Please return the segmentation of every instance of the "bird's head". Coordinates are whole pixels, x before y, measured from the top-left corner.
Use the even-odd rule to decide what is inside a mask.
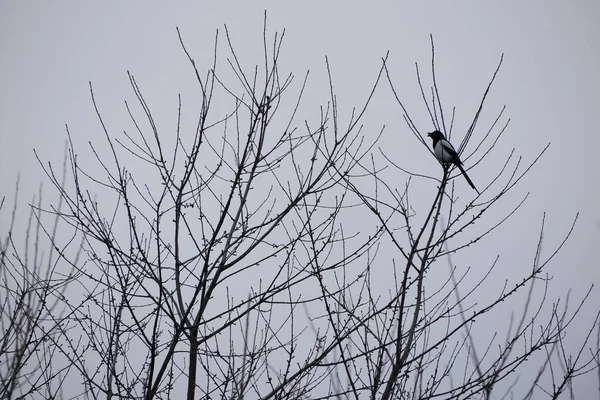
[[[432,132],[427,134],[428,136],[434,140],[440,140],[445,139],[445,138],[444,134],[440,131],[438,130],[436,130]]]

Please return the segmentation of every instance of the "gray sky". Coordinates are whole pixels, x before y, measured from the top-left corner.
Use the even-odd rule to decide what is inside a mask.
[[[600,270],[595,246],[600,245],[600,213],[597,206],[600,193],[600,168],[595,157],[600,145],[596,119],[600,110],[600,26],[600,3],[596,1],[470,2],[376,2],[308,1],[296,2],[177,2],[177,6],[156,2],[39,2],[5,1],[0,4],[0,192],[11,196],[17,173],[22,173],[22,198],[29,198],[44,177],[33,153],[34,146],[45,161],[61,162],[67,123],[82,151],[88,140],[102,140],[89,96],[88,81],[94,83],[97,99],[111,129],[121,132],[126,116],[122,100],[133,99],[125,71],[134,73],[146,97],[165,123],[173,123],[177,92],[189,93],[192,75],[177,40],[175,26],[179,26],[190,50],[198,62],[210,61],[215,30],[227,23],[242,58],[251,64],[260,56],[263,10],[267,10],[271,30],[287,29],[282,58],[284,67],[301,77],[310,68],[313,82],[321,83],[325,77],[324,56],[329,56],[341,106],[361,105],[384,54],[390,49],[390,69],[422,132],[431,130],[415,84],[414,61],[427,68],[430,54],[429,33],[434,34],[440,88],[445,105],[458,107],[455,135],[462,136],[502,52],[506,59],[490,98],[488,119],[505,103],[511,123],[498,152],[505,155],[513,148],[529,162],[549,142],[553,143],[544,158],[519,186],[518,193],[532,192],[524,208],[487,243],[477,248],[476,259],[489,260],[489,252],[504,254],[507,275],[526,267],[519,260],[531,260],[543,211],[547,213],[546,247],[558,244],[578,211],[581,216],[573,236],[552,267],[553,290],[560,292],[573,288],[575,295],[600,279]],[[387,132],[398,132],[398,149],[419,149],[407,151],[402,164],[429,173],[438,167],[425,151],[416,145],[403,122],[401,113],[385,86],[368,118],[376,129],[385,123]],[[485,166],[468,173],[479,186],[487,185],[490,171]],[[594,301],[600,303],[599,290],[594,291]]]

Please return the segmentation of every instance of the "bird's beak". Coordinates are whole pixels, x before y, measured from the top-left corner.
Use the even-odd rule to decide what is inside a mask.
[[[431,133],[427,133],[427,136],[431,137],[432,135],[432,131]]]

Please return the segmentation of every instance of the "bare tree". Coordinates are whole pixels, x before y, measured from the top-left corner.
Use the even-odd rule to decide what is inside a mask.
[[[344,313],[360,322],[364,330],[357,329],[354,344],[360,343],[353,356],[347,355],[354,372],[366,364],[368,380],[364,380],[372,398],[467,398],[479,393],[485,399],[505,389],[504,396],[531,396],[539,390],[556,399],[571,383],[574,378],[590,371],[596,352],[585,356],[591,334],[598,329],[599,314],[585,325],[587,335],[574,358],[567,354],[562,343],[567,332],[591,291],[584,293],[572,311],[558,298],[548,299],[548,283],[547,266],[561,249],[571,234],[577,218],[563,240],[545,259],[542,253],[543,222],[531,269],[519,279],[507,279],[495,289],[498,295],[483,306],[474,300],[499,264],[498,254],[480,280],[467,279],[473,272],[468,268],[457,277],[457,266],[452,263],[451,256],[462,252],[479,242],[515,214],[527,198],[527,193],[516,206],[503,215],[495,211],[500,202],[538,161],[550,144],[531,162],[523,167],[521,158],[515,160],[513,149],[483,192],[465,203],[454,187],[455,173],[443,164],[441,179],[412,172],[400,164],[400,158],[380,148],[383,165],[378,165],[374,156],[367,163],[357,160],[362,172],[360,179],[345,178],[346,185],[373,214],[385,231],[385,239],[401,258],[391,259],[397,272],[393,294],[382,303],[381,294],[368,290],[358,300],[341,302],[336,313]],[[495,332],[481,351],[473,338],[480,337],[475,322],[490,313],[497,313],[500,304],[526,291],[526,296],[522,301],[522,312],[511,315],[506,332]],[[425,90],[418,64],[416,70],[422,97],[433,127],[445,131],[450,138],[454,128],[455,108],[449,122],[445,117],[435,74],[435,54],[432,37],[431,88]],[[500,110],[466,159],[475,167],[492,152],[508,126],[509,120],[503,121],[505,107]],[[495,390],[499,381],[509,381],[509,374],[519,370],[539,350],[545,351],[538,374],[522,384],[526,389],[520,395],[515,384]],[[427,206],[412,204],[410,195],[413,179],[435,179],[439,184],[436,195]],[[482,97],[478,108],[457,151],[464,155],[479,121],[485,102],[502,64],[502,57]],[[386,76],[409,129],[417,140],[429,149],[424,137],[415,124],[395,88],[386,65]],[[545,389],[539,382],[553,360],[562,367],[562,375],[551,369],[552,389]],[[450,271],[446,279],[427,278],[435,268],[439,276],[439,261],[445,257],[449,263]],[[408,182],[403,189],[390,185],[391,177],[383,172],[391,165],[395,176],[405,175]],[[375,194],[365,193],[359,179],[372,180]],[[473,226],[485,224],[485,218],[491,215],[493,220],[474,234],[468,233]],[[542,295],[534,299],[536,282],[541,282],[544,287],[536,291]],[[353,386],[347,390],[357,399],[360,391]],[[339,359],[348,372],[347,361]]]
[[[451,256],[461,257],[517,212],[526,197],[507,213],[498,216],[497,207],[541,157],[545,149],[526,166],[511,153],[479,195],[459,196],[453,169],[443,167],[437,177],[411,171],[407,160],[378,147],[384,128],[366,128],[361,125],[376,92],[382,85],[391,88],[411,133],[401,140],[417,140],[430,149],[396,90],[385,56],[362,106],[351,110],[346,121],[340,116],[330,65],[326,59],[329,98],[313,119],[300,117],[309,73],[299,81],[280,67],[283,34],[268,35],[265,17],[262,65],[247,69],[237,55],[230,33],[225,28],[226,66],[221,68],[217,34],[212,65],[203,71],[178,36],[195,78],[200,101],[191,108],[178,96],[176,124],[167,129],[158,121],[133,74],[128,75],[137,104],[125,103],[132,127],[118,134],[109,129],[90,83],[90,93],[104,137],[104,145],[91,144],[88,155],[81,156],[68,129],[70,184],[58,178],[51,164],[42,164],[64,205],[45,210],[72,229],[81,246],[48,235],[77,280],[59,308],[48,308],[53,329],[47,346],[60,373],[45,376],[47,392],[70,398],[238,398],[280,399],[323,398],[489,398],[493,395],[530,396],[542,390],[557,398],[577,375],[597,368],[597,352],[589,354],[587,339],[573,359],[561,344],[579,310],[548,296],[546,269],[565,241],[544,257],[542,250],[543,225],[531,268],[521,277],[494,284],[495,297],[484,304],[476,300],[501,262],[495,257],[481,276],[452,262]],[[430,124],[450,135],[456,130],[467,132],[458,150],[472,167],[484,162],[508,126],[503,108],[485,129],[477,126],[501,60],[468,129],[454,127],[454,109],[449,122],[440,98],[432,55],[432,87],[428,94],[417,69],[423,103],[431,116]],[[481,322],[523,292],[525,296],[523,311],[513,316],[507,330],[487,337],[480,330]],[[539,349],[545,352],[539,373],[518,386],[510,384],[510,373],[516,376]],[[432,196],[428,204],[411,202],[414,187],[428,187]],[[548,372],[556,378],[552,390],[544,389],[541,380]],[[588,325],[590,335],[598,326],[598,317]],[[83,263],[77,256],[79,247],[86,254]],[[565,373],[555,374],[559,362]],[[588,296],[577,299],[580,306]]]
[[[67,286],[75,277],[70,269],[62,268],[62,252],[65,247],[58,247],[60,242],[57,237],[60,219],[56,216],[51,223],[47,221],[42,225],[40,208],[42,201],[42,189],[28,208],[29,212],[26,223],[18,223],[22,217],[19,213],[19,182],[17,181],[12,209],[8,220],[8,230],[4,232],[0,245],[0,320],[2,336],[0,343],[0,399],[24,398],[36,394],[41,395],[46,398],[54,398],[56,393],[52,388],[52,382],[63,380],[70,367],[68,364],[56,365],[51,362],[57,350],[51,343],[59,334],[58,326],[64,319],[62,306]],[[0,202],[0,212],[6,210],[6,199],[4,196]],[[77,263],[79,253],[74,253],[72,260]],[[60,199],[57,206],[59,211],[61,204]]]

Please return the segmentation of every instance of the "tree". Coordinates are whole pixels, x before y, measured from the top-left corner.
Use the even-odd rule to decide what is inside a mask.
[[[42,164],[62,203],[44,211],[73,229],[70,238],[48,235],[72,281],[59,306],[47,309],[53,333],[44,343],[59,371],[45,377],[46,394],[88,398],[201,398],[384,398],[486,398],[503,393],[531,396],[543,390],[555,398],[565,391],[575,377],[597,367],[597,350],[588,356],[588,340],[581,344],[580,353],[573,359],[561,344],[586,295],[572,308],[558,301],[548,307],[547,285],[546,268],[564,241],[545,257],[542,251],[543,223],[532,267],[521,277],[495,285],[497,296],[483,304],[471,300],[484,289],[498,264],[497,257],[477,280],[467,279],[475,273],[454,264],[450,257],[466,253],[516,212],[526,197],[504,216],[493,212],[543,154],[545,149],[525,167],[510,154],[480,195],[465,201],[454,184],[455,171],[444,167],[439,177],[410,172],[398,156],[377,148],[385,129],[374,135],[362,125],[376,90],[389,85],[415,138],[430,149],[397,93],[385,56],[363,106],[350,112],[349,121],[342,120],[328,60],[329,99],[314,119],[299,120],[309,73],[300,82],[279,67],[283,35],[268,36],[266,20],[263,36],[264,64],[249,69],[239,60],[229,32],[224,29],[229,57],[224,71],[217,54],[218,34],[212,64],[206,71],[199,67],[179,34],[180,43],[194,74],[200,99],[197,108],[187,107],[179,95],[176,128],[162,129],[133,74],[127,74],[138,105],[125,104],[133,128],[117,135],[108,128],[91,84],[90,93],[104,136],[104,146],[93,143],[83,160],[67,127],[70,184],[58,178],[51,164]],[[507,127],[503,108],[481,136],[478,125],[488,93],[501,66],[501,59],[458,150],[462,153],[473,138],[480,138],[467,158],[472,167],[484,162]],[[506,331],[482,340],[477,324],[523,292],[526,296],[525,308],[515,315]],[[448,123],[437,87],[432,46],[432,88],[429,96],[416,69],[422,96],[434,126],[450,134],[454,129],[454,112]],[[520,372],[538,349],[544,351],[539,372],[518,388],[512,386],[510,374]],[[412,204],[412,191],[425,185],[433,195],[428,204]],[[598,316],[588,324],[589,336],[598,328]],[[436,274],[445,259],[450,267],[446,275]],[[563,360],[564,374],[550,368]],[[190,108],[195,110],[193,130],[190,126]],[[35,391],[13,393],[13,398]],[[546,387],[545,377],[555,380]]]
[[[78,277],[70,270],[63,271],[60,267],[63,248],[56,247],[60,219],[58,216],[43,224],[40,209],[42,202],[42,192],[31,202],[27,223],[16,226],[19,215],[18,210],[19,181],[17,181],[12,209],[8,221],[8,231],[0,244],[0,289],[0,320],[2,335],[0,342],[0,397],[8,399],[21,398],[35,394],[50,398],[55,397],[52,386],[69,369],[68,365],[54,365],[51,360],[58,350],[52,344],[60,332],[59,325],[68,317],[62,314],[60,306],[65,299],[66,287]],[[15,238],[14,233],[21,227],[25,228],[22,246]],[[0,211],[6,210],[6,196],[0,200]],[[72,261],[77,264],[79,259],[79,252],[75,252]],[[62,202],[59,198],[57,211],[61,210]]]

